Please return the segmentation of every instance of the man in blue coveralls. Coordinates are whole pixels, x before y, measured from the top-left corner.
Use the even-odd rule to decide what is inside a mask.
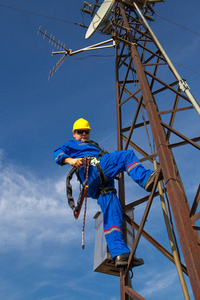
[[[118,267],[127,266],[130,251],[123,238],[122,225],[123,223],[122,208],[114,188],[114,178],[122,172],[126,171],[138,185],[150,192],[153,186],[156,175],[156,171],[152,172],[151,170],[144,168],[132,150],[124,150],[111,153],[105,153],[99,158],[101,149],[89,140],[90,133],[91,129],[88,121],[81,118],[76,121],[73,126],[73,133],[74,139],[67,142],[56,149],[53,154],[55,162],[62,166],[62,165],[69,164],[79,170],[79,175],[83,184],[86,178],[83,165],[84,157],[90,157],[90,160],[94,162],[90,164],[88,176],[88,189],[87,196],[96,199],[102,210],[104,222],[104,232],[109,251],[115,262],[115,266]],[[95,164],[95,161],[99,164],[101,171],[106,179],[103,189],[99,191],[99,187],[102,183],[99,172]],[[132,262],[132,266],[140,265],[144,263],[142,259],[134,257]]]

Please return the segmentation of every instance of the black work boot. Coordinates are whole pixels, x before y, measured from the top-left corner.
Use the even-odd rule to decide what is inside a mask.
[[[120,268],[121,267],[127,266],[128,262],[128,260],[130,253],[127,253],[123,254],[116,256],[114,260],[115,260],[115,266]],[[130,269],[132,269],[134,267],[139,266],[144,264],[144,263],[143,259],[139,258],[137,258],[134,256],[131,261],[130,265]]]
[[[144,260],[141,258],[137,258],[134,256],[131,261],[130,265],[130,269],[132,269],[134,267],[140,266],[144,264]]]
[[[150,175],[146,183],[144,188],[147,192],[151,192],[153,187],[154,183],[157,173],[157,171],[153,171]],[[159,179],[160,180],[164,179],[163,178],[162,172],[161,174],[160,172]]]
[[[130,253],[125,253],[120,255],[119,255],[114,258],[115,262],[115,266],[118,267],[122,267],[127,265],[128,264],[128,260]]]

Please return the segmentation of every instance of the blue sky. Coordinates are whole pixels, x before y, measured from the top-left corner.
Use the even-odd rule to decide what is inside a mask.
[[[114,53],[112,49],[86,53],[67,58],[64,63],[48,82],[48,73],[58,60],[59,56],[51,57],[51,52],[54,48],[37,32],[40,25],[42,30],[47,30],[47,34],[53,34],[57,40],[63,41],[67,48],[75,50],[108,39],[97,32],[91,39],[85,40],[86,29],[73,24],[75,22],[82,22],[82,15],[80,11],[84,1],[44,0],[5,0],[0,2],[1,70],[0,76],[1,88],[1,102],[0,121],[1,125],[0,148],[0,281],[0,299],[15,300],[66,300],[91,299],[120,300],[119,278],[93,272],[94,243],[95,233],[93,216],[99,208],[95,201],[89,198],[88,203],[85,238],[86,242],[86,250],[81,250],[82,214],[78,221],[74,221],[71,210],[67,205],[65,191],[65,178],[70,168],[57,166],[52,159],[52,153],[55,148],[73,136],[71,131],[73,122],[80,117],[88,119],[92,128],[91,138],[97,141],[109,151],[116,151],[116,125]],[[185,0],[166,1],[155,6],[157,17],[152,28],[168,55],[174,63],[182,77],[185,78],[198,102],[200,98],[199,85],[200,74],[199,51],[200,46],[199,1],[195,0],[191,3]],[[165,299],[182,300],[183,296],[174,266],[142,239],[137,254],[145,259],[145,265],[134,271],[133,285],[136,291],[149,300]],[[190,203],[194,198],[199,182],[199,160],[198,150],[186,145],[180,152],[174,151]],[[164,226],[160,212],[160,203],[155,202],[147,226],[148,231],[169,249]],[[189,137],[199,136],[200,117],[194,111],[188,113],[179,123]],[[126,188],[127,202],[147,194],[138,188],[126,176],[127,184]],[[65,22],[25,12],[29,11],[69,21]],[[163,17],[191,30],[190,31],[163,19]],[[137,210],[136,220],[141,217],[142,207]],[[84,17],[85,24],[89,25],[91,17]],[[2,6],[10,6],[24,10],[20,11]],[[132,121],[127,114],[127,125]]]

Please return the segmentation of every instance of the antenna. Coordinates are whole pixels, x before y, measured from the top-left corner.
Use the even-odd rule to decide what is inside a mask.
[[[55,36],[52,37],[52,35],[50,36],[46,34],[46,30],[44,33],[40,28],[42,27],[40,26],[38,30],[38,35],[39,33],[39,32],[43,34],[43,40],[46,36],[49,40],[49,44],[51,41],[53,46],[54,45],[55,48],[56,46],[58,50],[60,47],[60,50],[63,49],[66,55],[70,53],[71,51],[70,49],[66,49],[65,47],[65,43],[64,45],[62,41],[60,44],[60,40],[58,43],[55,39]]]
[[[108,19],[110,15],[112,7],[115,1],[113,0],[104,0],[104,1],[98,10],[89,26],[85,36],[86,39],[90,38]]]
[[[38,30],[38,35],[39,33],[39,32],[43,34],[43,40],[46,36],[49,40],[49,43],[52,43],[59,51],[52,51],[52,55],[61,54],[63,54],[51,71],[50,70],[48,80],[52,76],[63,63],[66,57],[68,56],[72,56],[86,51],[93,50],[103,49],[108,48],[115,47],[115,43],[113,39],[111,39],[92,45],[86,47],[75,51],[72,51],[72,49],[69,49],[65,48],[65,44],[63,44],[63,42],[58,41],[58,43],[55,39],[55,36],[52,37],[52,33],[49,37],[49,34],[48,36],[45,29],[45,32],[41,30],[41,25]]]
[[[57,63],[55,67],[53,67],[53,69],[49,72],[48,81],[52,75],[53,77],[53,73],[57,71],[57,69],[61,66],[64,61],[66,57],[66,54],[64,54]]]
[[[84,7],[81,9],[83,12],[91,15],[92,13],[91,9],[92,5],[87,3],[88,2],[84,1]]]

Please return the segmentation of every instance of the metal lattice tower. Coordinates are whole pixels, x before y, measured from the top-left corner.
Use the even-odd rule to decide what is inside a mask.
[[[200,291],[200,241],[195,221],[199,219],[200,213],[196,211],[200,197],[200,184],[198,188],[192,208],[190,208],[188,202],[177,166],[172,152],[172,148],[188,144],[200,151],[200,147],[197,143],[200,139],[200,137],[192,138],[188,138],[175,128],[175,118],[176,114],[192,108],[191,102],[185,93],[181,85],[184,81],[179,79],[170,67],[166,58],[157,44],[157,42],[140,14],[137,5],[133,8],[128,5],[124,5],[121,1],[115,1],[114,18],[115,32],[112,37],[116,43],[115,51],[116,57],[116,75],[118,150],[124,150],[131,146],[144,157],[140,161],[150,160],[159,171],[163,173],[164,181],[158,183],[158,179],[149,197],[145,197],[127,205],[125,201],[125,182],[122,174],[119,184],[119,197],[123,207],[124,215],[124,220],[128,221],[137,231],[136,237],[131,254],[134,255],[142,235],[167,257],[176,264],[180,279],[182,283],[185,298],[190,299],[184,287],[184,278],[182,272],[188,274],[195,299],[199,299]],[[170,208],[172,212],[186,265],[186,267],[181,263],[176,251],[168,218],[165,212],[165,220],[172,249],[173,255],[172,255],[150,236],[144,230],[144,226],[150,210],[153,199],[159,194],[164,212],[166,210],[165,199],[169,200]],[[149,134],[142,136],[148,143],[151,135],[156,149],[149,154],[144,149],[134,142],[134,136],[136,131],[142,128],[149,129]],[[144,299],[128,286],[128,271],[121,269],[120,273],[121,281],[121,300],[128,299],[129,296],[135,299]],[[137,204],[147,202],[141,223],[138,225],[126,215],[126,209],[131,207],[134,208]],[[124,126],[123,115],[127,108],[129,102],[135,103],[135,109],[132,109],[133,116],[131,126],[127,127]],[[168,107],[162,110],[162,99],[166,94],[168,98]],[[166,76],[162,79],[163,70],[169,73],[167,78],[171,81],[166,83]],[[170,142],[176,137],[181,138],[180,142]],[[158,184],[158,192],[155,191]],[[178,108],[179,102],[182,105]],[[168,118],[164,118],[167,114]],[[194,114],[197,113],[194,109]]]
[[[108,43],[115,41],[116,94],[117,120],[117,132],[118,150],[133,149],[142,156],[141,162],[148,161],[152,163],[154,168],[159,171],[151,194],[127,204],[125,200],[125,184],[124,173],[119,176],[119,198],[122,205],[124,220],[130,224],[137,232],[129,260],[130,262],[138,247],[142,235],[147,240],[176,266],[185,298],[190,300],[183,273],[189,277],[195,300],[199,299],[200,291],[200,240],[198,232],[200,228],[194,224],[200,219],[200,214],[197,210],[200,198],[200,186],[199,182],[193,203],[190,207],[172,150],[188,145],[196,150],[200,150],[200,137],[187,137],[177,126],[176,119],[190,110],[195,114],[200,113],[200,107],[191,93],[186,81],[182,79],[175,69],[145,20],[153,20],[153,5],[163,0],[116,0],[113,9],[111,19],[101,31],[110,35],[112,39],[73,52],[71,49],[66,49],[62,43],[55,41],[54,37],[48,35],[39,29],[39,31],[62,51],[52,53],[63,55],[51,72],[50,77],[60,66],[66,57],[85,51],[114,46],[104,46]],[[164,218],[172,251],[170,252],[145,231],[144,227],[151,208],[152,203],[156,197],[160,197]],[[130,279],[128,269],[121,268],[120,274],[121,300],[135,299],[139,300],[145,299],[130,287]],[[146,204],[140,225],[128,216],[127,211],[135,208],[141,204]],[[91,5],[84,1],[84,12],[95,15],[95,10],[101,6],[96,0],[93,9]],[[179,250],[169,213],[172,214],[180,244]],[[131,119],[131,125],[127,126],[125,120],[127,113]],[[186,265],[182,264],[179,253],[181,249]],[[159,182],[159,176],[162,172],[164,179]],[[141,138],[137,142],[138,131]],[[124,231],[126,234],[126,226],[124,222]]]

